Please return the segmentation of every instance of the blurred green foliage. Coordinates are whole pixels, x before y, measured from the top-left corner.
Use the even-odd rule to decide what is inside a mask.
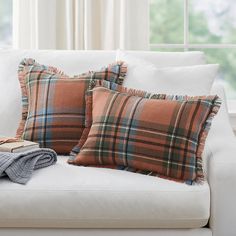
[[[183,20],[184,16],[184,0],[150,0],[150,43],[155,44],[172,43],[170,44],[183,43],[183,32],[184,24]],[[236,28],[235,24],[230,17],[227,17],[228,12],[231,10],[233,0],[229,2],[229,6],[223,13],[225,17],[216,16],[212,19],[214,22],[223,33],[214,33],[209,27],[209,21],[208,23],[209,16],[203,11],[196,11],[194,8],[193,2],[198,0],[190,0],[189,33],[189,37],[190,43],[207,44],[236,43]],[[225,48],[221,49],[196,49],[206,52],[208,63],[217,63],[221,65],[220,79],[225,81],[228,99],[236,99],[236,49],[228,49]],[[170,51],[183,51],[183,49],[178,49],[175,48],[166,50]],[[153,48],[154,50],[158,50],[158,48]],[[222,14],[221,12],[214,14]],[[197,50],[195,49],[188,49],[191,50]]]
[[[0,0],[0,46],[3,45],[11,44],[12,36],[12,0]]]
[[[182,1],[178,0],[156,0],[151,0],[150,3],[151,3],[150,8],[150,30],[151,28],[150,41],[152,43],[183,43],[183,26],[184,22],[183,11],[184,10]]]

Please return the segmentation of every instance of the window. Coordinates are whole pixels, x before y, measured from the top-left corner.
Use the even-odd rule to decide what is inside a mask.
[[[0,0],[0,48],[4,48],[8,47],[12,45],[12,0]]]
[[[209,63],[217,63],[221,65],[219,79],[225,86],[228,99],[232,99],[236,101],[236,13],[236,1],[234,0],[182,0],[150,0],[150,50],[175,51],[198,50],[205,52]]]

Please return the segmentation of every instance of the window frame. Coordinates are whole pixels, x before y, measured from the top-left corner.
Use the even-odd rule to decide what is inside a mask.
[[[170,43],[164,44],[160,44],[150,43],[149,41],[149,50],[154,50],[159,48],[166,49],[184,49],[182,50],[187,51],[190,49],[232,49],[236,48],[236,44],[230,44],[226,43],[220,44],[203,44],[205,43],[197,44],[193,44],[189,42],[189,1],[191,0],[184,0],[183,2],[184,6],[184,10],[183,14],[184,18],[184,37],[183,44],[168,44]],[[233,99],[227,99],[228,107],[230,114],[234,114],[236,118],[236,99],[232,100]]]

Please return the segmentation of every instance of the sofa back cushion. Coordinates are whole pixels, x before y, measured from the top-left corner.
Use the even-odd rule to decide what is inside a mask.
[[[146,90],[146,91],[154,93],[158,93],[173,94],[195,96],[206,95],[210,93],[210,90],[215,79],[217,77],[219,65],[217,64],[198,65],[186,66],[174,66],[170,67],[170,66],[164,68],[149,62],[148,60],[144,60],[140,57],[135,57],[126,52],[118,51],[117,54],[117,60],[121,60],[126,62],[129,69],[127,72],[126,80],[124,82],[124,86],[130,88]]]
[[[147,51],[125,51],[117,50],[116,55],[118,57],[120,53],[124,52],[127,56],[136,57],[146,61],[154,65],[159,68],[165,67],[180,66],[184,66],[201,65],[206,64],[206,58],[204,53],[202,52],[197,51],[181,52],[167,52]]]

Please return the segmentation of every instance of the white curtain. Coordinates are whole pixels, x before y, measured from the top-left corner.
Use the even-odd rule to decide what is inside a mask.
[[[123,49],[138,50],[148,50],[149,25],[148,0],[14,0],[13,15],[13,44],[15,48],[32,49],[99,49],[110,50],[119,48]]]

